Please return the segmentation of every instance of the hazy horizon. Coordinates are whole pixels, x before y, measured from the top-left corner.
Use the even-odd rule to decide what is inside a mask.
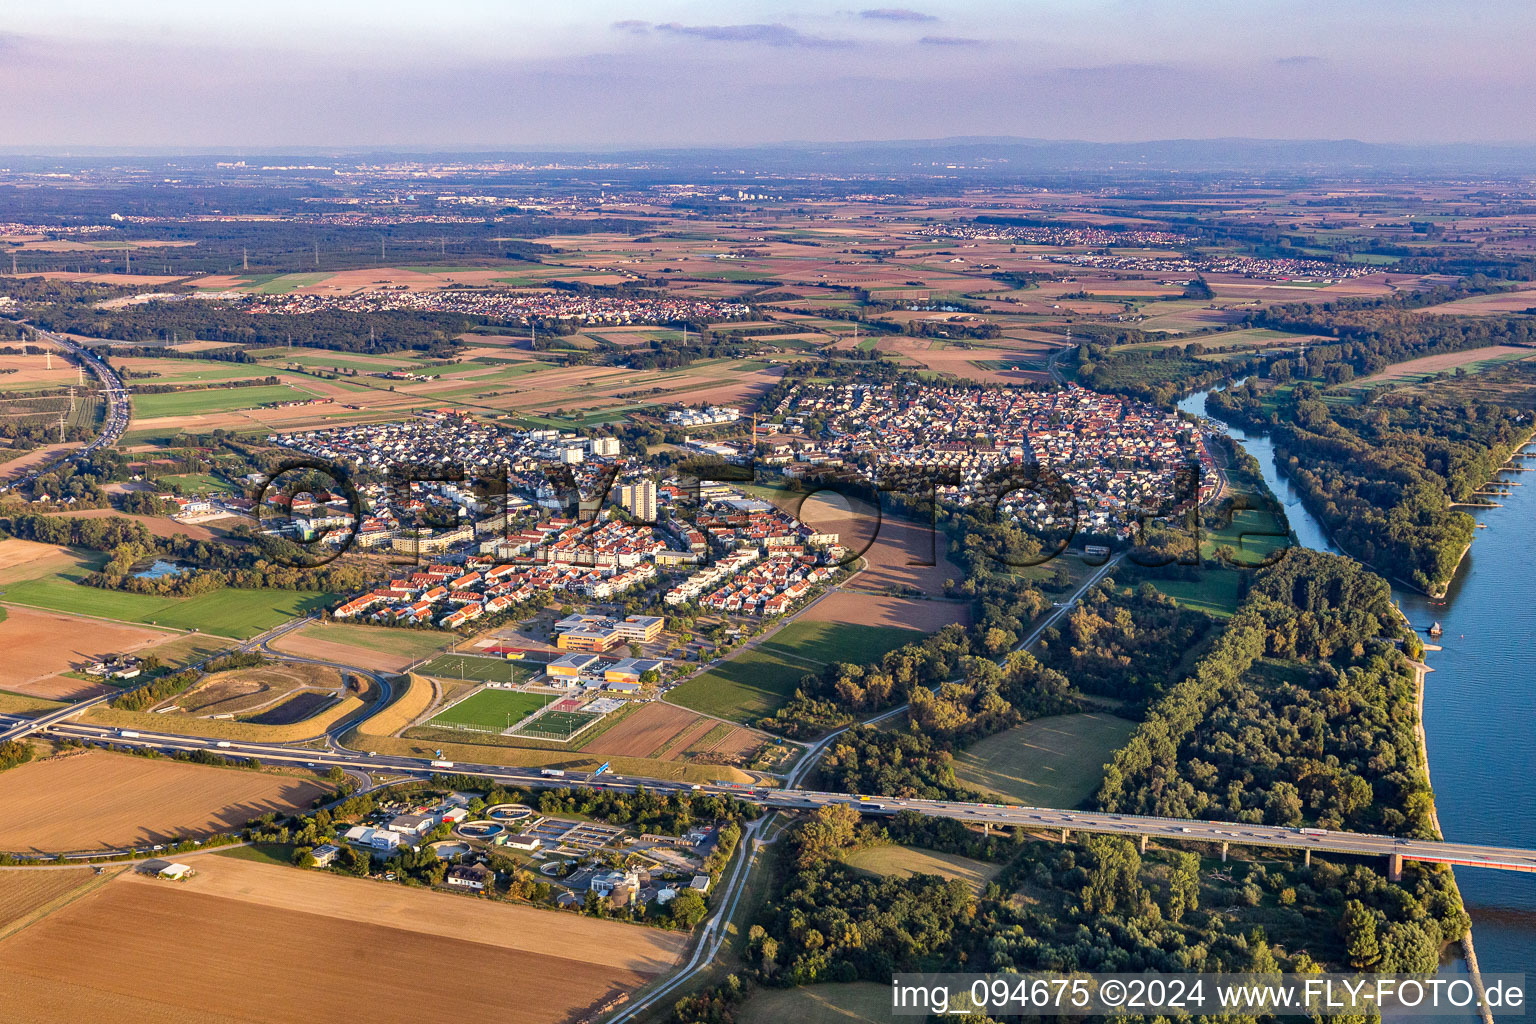
[[[189,0],[162,0],[125,7],[98,0],[64,0],[47,5],[8,7],[0,36],[0,85],[8,96],[0,124],[7,147],[238,148],[626,149],[981,136],[1102,142],[1177,139],[1357,139],[1365,142],[1506,144],[1536,141],[1524,112],[1536,101],[1536,83],[1525,58],[1536,35],[1536,8],[1502,0],[1452,12],[1424,1],[1300,4],[1263,0],[1217,8],[1158,0],[1035,0],[1025,3],[959,2],[824,9],[805,0],[749,1],[725,10],[691,0],[593,0],[554,7],[462,0],[437,5],[279,0],[256,8],[210,10]]]

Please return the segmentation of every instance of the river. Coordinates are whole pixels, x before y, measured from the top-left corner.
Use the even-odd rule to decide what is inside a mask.
[[[1488,527],[1479,530],[1444,602],[1434,602],[1419,593],[1395,588],[1394,595],[1411,623],[1421,629],[1441,621],[1443,650],[1426,653],[1432,672],[1427,678],[1424,716],[1431,776],[1440,824],[1449,840],[1536,848],[1536,548],[1531,531],[1536,522],[1536,473],[1507,472],[1500,478],[1519,483],[1499,508],[1474,511],[1474,518]],[[1536,875],[1462,868],[1456,877],[1472,920],[1480,968],[1485,972],[1536,971]],[[1339,553],[1323,526],[1303,505],[1295,488],[1280,470],[1269,437],[1232,426],[1227,434],[1258,460],[1266,483],[1283,505],[1299,542],[1304,546]],[[1204,417],[1206,392],[1198,392],[1178,404],[1181,410]],[[1536,470],[1536,459],[1514,461]]]

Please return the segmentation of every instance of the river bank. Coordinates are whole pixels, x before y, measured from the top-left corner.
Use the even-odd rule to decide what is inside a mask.
[[[1466,554],[1442,601],[1401,586],[1394,591],[1398,606],[1411,625],[1420,630],[1439,620],[1444,630],[1440,650],[1433,652],[1434,689],[1421,685],[1418,727],[1426,760],[1433,743],[1436,825],[1443,833],[1465,841],[1526,845],[1536,841],[1536,784],[1529,767],[1536,758],[1536,691],[1526,681],[1536,678],[1536,647],[1528,638],[1536,632],[1536,574],[1531,573],[1534,549],[1525,528],[1536,519],[1536,490],[1516,489],[1504,506],[1469,511],[1481,525],[1477,549]],[[1479,962],[1490,971],[1522,971],[1536,966],[1536,879],[1465,869],[1457,873],[1458,886],[1478,934],[1478,949],[1464,940],[1469,964]],[[1228,425],[1228,435],[1259,462],[1265,481],[1286,512],[1298,544],[1345,555],[1284,474],[1268,437]],[[1204,391],[1180,401],[1180,410],[1205,416]],[[1512,469],[1529,442],[1517,449],[1501,472]]]

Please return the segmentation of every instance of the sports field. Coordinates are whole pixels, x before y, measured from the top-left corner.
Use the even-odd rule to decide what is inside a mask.
[[[533,674],[533,669],[516,661],[467,655],[447,654],[434,659],[416,670],[419,674],[446,679],[475,680],[486,682],[523,683]]]
[[[1103,779],[1103,766],[1136,728],[1136,722],[1098,712],[1042,718],[982,739],[955,756],[955,778],[965,785],[1035,806],[1075,809],[1091,796]]]
[[[556,698],[548,695],[489,689],[482,689],[444,710],[432,718],[428,724],[436,726],[460,727],[492,732],[499,732],[515,724]]]
[[[517,731],[519,734],[534,737],[563,739],[572,737],[601,716],[589,713],[558,711],[549,711]]]

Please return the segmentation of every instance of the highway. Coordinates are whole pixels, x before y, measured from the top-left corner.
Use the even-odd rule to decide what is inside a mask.
[[[0,484],[0,494],[27,484],[69,462],[115,444],[125,433],[130,417],[130,406],[128,392],[120,376],[90,350],[60,335],[33,328],[36,338],[53,343],[72,356],[95,376],[101,383],[108,405],[106,420],[101,430],[94,439],[69,454],[59,456],[15,479]]]
[[[770,789],[728,785],[705,785],[699,790],[727,794],[771,810],[797,811],[842,804],[874,817],[908,811],[986,826],[1019,827],[1057,837],[1078,833],[1117,835],[1135,838],[1210,843],[1225,848],[1233,845],[1291,849],[1309,852],[1387,857],[1395,872],[1404,860],[1536,873],[1536,850],[1400,838],[1391,836],[1215,821],[1190,820],[1022,806],[888,797],[865,797],[792,788]],[[277,745],[225,741],[145,730],[129,736],[108,727],[61,721],[46,727],[49,735],[128,747],[149,747],[169,752],[207,750],[226,756],[325,769],[334,766],[356,771],[425,777],[446,772],[473,775],[520,786],[542,788],[575,785],[632,790],[638,786],[660,792],[688,791],[696,788],[686,783],[608,775],[586,781],[576,778],[547,778],[537,770],[461,762],[436,768],[429,759],[341,750],[326,751]]]

